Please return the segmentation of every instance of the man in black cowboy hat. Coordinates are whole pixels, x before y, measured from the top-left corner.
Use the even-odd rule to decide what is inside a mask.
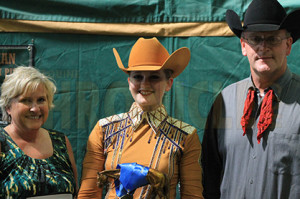
[[[243,198],[256,199],[291,198],[295,199],[300,198],[300,77],[292,73],[287,66],[287,57],[290,53],[292,45],[300,36],[300,9],[287,15],[283,7],[275,0],[253,0],[245,13],[243,27],[237,14],[229,9],[226,14],[226,20],[233,33],[240,38],[242,54],[248,58],[250,66],[251,76],[227,87],[218,95],[208,116],[202,145],[203,149],[202,155],[204,198],[218,198],[239,199]]]

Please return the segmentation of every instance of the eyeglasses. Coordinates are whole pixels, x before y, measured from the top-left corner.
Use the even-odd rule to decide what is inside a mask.
[[[249,36],[246,38],[247,37],[243,37],[247,42],[249,44],[253,46],[256,46],[262,42],[264,42],[265,41],[267,45],[271,46],[275,46],[281,44],[282,40],[286,39],[289,37],[287,36],[283,38],[282,38],[279,36],[271,36],[267,37],[263,36]]]

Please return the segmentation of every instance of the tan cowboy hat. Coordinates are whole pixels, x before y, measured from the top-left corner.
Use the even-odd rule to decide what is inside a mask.
[[[112,48],[119,68],[123,71],[128,74],[128,72],[133,71],[157,71],[163,69],[169,69],[173,71],[172,76],[174,78],[178,76],[185,68],[188,64],[190,59],[190,52],[187,47],[183,47],[177,50],[170,55],[163,45],[154,37],[150,39],[147,39],[140,37],[133,46],[129,55],[128,68],[125,68],[116,49]]]

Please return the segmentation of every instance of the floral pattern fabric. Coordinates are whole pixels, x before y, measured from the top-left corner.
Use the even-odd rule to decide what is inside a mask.
[[[1,148],[0,157],[0,198],[24,198],[34,196],[62,193],[75,193],[75,180],[66,145],[65,137],[63,133],[53,131],[49,131],[50,139],[51,137],[53,148],[53,155],[45,159],[36,159],[28,156],[20,149],[3,128],[0,128],[0,135]]]

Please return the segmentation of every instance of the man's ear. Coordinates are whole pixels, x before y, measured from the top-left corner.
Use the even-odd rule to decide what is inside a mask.
[[[293,38],[292,37],[288,37],[290,38],[287,38],[287,44],[286,42],[287,46],[286,56],[290,55],[293,42]]]
[[[245,47],[246,42],[241,38],[240,40],[241,46],[241,48],[243,56],[247,56],[247,53]]]

